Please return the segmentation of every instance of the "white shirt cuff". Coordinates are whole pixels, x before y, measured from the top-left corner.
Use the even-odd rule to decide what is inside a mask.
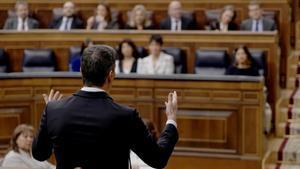
[[[176,121],[169,119],[171,120],[167,120],[166,124],[171,124],[175,126],[177,129],[177,125]]]

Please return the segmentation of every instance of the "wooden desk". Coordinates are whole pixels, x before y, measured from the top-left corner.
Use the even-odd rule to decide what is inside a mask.
[[[131,106],[136,107],[142,117],[153,120],[160,132],[165,125],[164,102],[168,92],[176,90],[178,94],[179,109],[177,119],[180,138],[173,156],[169,164],[170,168],[195,168],[200,159],[204,166],[215,160],[217,165],[222,165],[227,166],[232,163],[232,169],[247,169],[246,164],[252,164],[249,166],[256,166],[250,169],[258,169],[260,165],[264,152],[263,141],[263,122],[264,100],[263,91],[264,83],[262,78],[254,77],[206,76],[191,75],[179,76],[181,75],[166,76],[142,76],[138,75],[124,76],[119,75],[113,83],[112,89],[109,92],[116,101]],[[42,74],[24,73],[0,74],[0,143],[7,143],[11,133],[15,126],[21,123],[28,123],[37,127],[44,107],[44,103],[42,97],[42,93],[48,93],[51,88],[59,90],[66,95],[70,95],[80,88],[82,84],[79,74],[73,73],[58,72],[53,74],[49,73]],[[217,168],[213,165],[205,167],[207,169]],[[189,160],[189,164],[185,163]],[[182,160],[186,162],[181,163]]]
[[[291,18],[289,0],[260,0],[262,7],[265,11],[275,11],[279,30],[281,32],[280,36],[281,56],[280,61],[281,65],[280,70],[280,79],[284,87],[286,75],[287,65],[287,59],[290,48],[290,30],[291,24],[289,18]],[[251,0],[202,0],[182,0],[184,10],[190,11],[194,11],[196,20],[197,20],[199,29],[204,29],[205,24],[207,24],[207,20],[205,17],[205,10],[218,9],[222,8],[226,5],[230,4],[236,6],[237,16],[236,21],[238,24],[243,20],[248,18],[248,5]],[[106,0],[112,8],[120,12],[120,18],[124,24],[127,19],[127,11],[131,10],[135,4],[143,4],[149,10],[154,11],[154,23],[157,24],[167,15],[167,11],[169,0],[125,0]],[[52,17],[52,8],[62,7],[62,5],[65,0],[28,0],[30,7],[34,13],[36,18],[40,20],[42,28],[47,28]],[[93,15],[95,7],[99,2],[99,0],[73,0],[77,5],[80,14],[84,20]],[[0,26],[1,28],[7,15],[7,10],[12,9],[16,0],[0,0]]]
[[[84,32],[80,31],[64,32],[46,30],[40,31],[20,32],[8,31],[0,31],[0,46],[6,49],[11,64],[9,69],[13,72],[17,72],[22,70],[22,60],[23,50],[26,48],[53,48],[56,54],[58,69],[60,71],[68,71],[68,66],[69,46],[80,45],[86,38],[90,38],[98,44],[107,44],[115,47],[124,38],[131,38],[137,45],[146,46],[148,45],[148,40],[151,34],[158,33],[164,35],[164,47],[176,47],[184,49],[187,54],[187,61],[188,73],[194,73],[195,57],[195,49],[226,49],[230,55],[234,49],[243,44],[251,48],[260,49],[266,51],[268,72],[266,80],[269,92],[269,101],[272,106],[278,97],[278,89],[279,63],[280,63],[278,55],[278,38],[275,32],[258,33],[246,32],[230,32],[226,33],[201,31],[185,31],[177,33],[166,31],[113,31],[104,31],[100,33],[95,31],[90,31]],[[275,110],[273,105],[272,109]]]

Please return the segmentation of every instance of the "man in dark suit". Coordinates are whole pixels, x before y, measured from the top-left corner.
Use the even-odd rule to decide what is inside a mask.
[[[181,1],[173,0],[175,1],[171,1],[168,8],[168,12],[169,16],[163,20],[160,24],[160,29],[170,30],[175,31],[188,30],[192,30],[196,29],[196,24],[193,19],[192,17],[186,17],[182,15],[182,6],[180,2]]]
[[[263,11],[260,6],[261,5],[254,1],[248,5],[249,15],[250,19],[248,19],[246,20],[241,23],[240,28],[241,30],[245,30],[255,32],[271,31],[275,31],[277,29],[276,24],[273,20],[263,17]]]
[[[82,20],[76,15],[75,14],[75,5],[73,2],[69,1],[68,1],[64,3],[62,12],[62,16],[54,16],[54,18],[52,22],[50,23],[49,28],[55,29],[59,29],[61,31],[68,31],[72,29],[83,29],[84,27]]]
[[[16,16],[10,17],[7,19],[3,28],[4,29],[11,30],[26,31],[32,29],[36,29],[40,26],[39,25],[38,21],[30,17],[29,16],[29,12],[28,5],[26,2],[22,1],[17,1],[15,5],[15,12]]]
[[[33,157],[38,160],[43,161],[49,158],[52,153],[53,148],[57,162],[57,169],[72,169],[76,167],[80,167],[84,169],[108,168],[117,169],[128,169],[129,157],[129,149],[133,151],[147,164],[155,168],[164,168],[169,158],[178,139],[176,119],[177,105],[177,97],[176,92],[168,94],[168,101],[165,102],[167,119],[166,125],[157,143],[153,138],[149,132],[135,109],[123,106],[116,103],[106,92],[109,89],[114,78],[114,72],[116,53],[114,49],[108,46],[100,45],[96,45],[86,48],[82,57],[81,70],[84,87],[72,96],[61,100],[57,99],[60,95],[51,93],[48,99],[46,95],[44,100],[49,101],[42,116],[39,131],[33,143],[32,150]]]

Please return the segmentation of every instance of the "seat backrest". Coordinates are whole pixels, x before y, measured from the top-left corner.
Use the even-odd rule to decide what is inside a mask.
[[[80,71],[80,67],[81,53],[81,47],[79,46],[71,46],[69,49],[69,71],[78,72]]]
[[[175,68],[175,73],[186,73],[187,71],[187,67],[186,62],[187,64],[186,53],[182,49],[174,47],[164,47],[162,50],[166,53],[172,56],[173,56],[174,60]]]
[[[219,20],[221,13],[222,10],[220,9],[212,9],[210,10],[205,10],[205,13],[206,25],[211,25],[213,23],[217,23]],[[209,26],[206,26],[205,29],[210,29]]]
[[[11,9],[7,11],[8,18],[17,17],[16,11],[13,9]],[[29,16],[30,17],[34,17],[35,16],[33,11],[29,11],[28,17]]]
[[[225,71],[228,66],[229,61],[227,52],[226,50],[218,49],[197,49],[195,53],[196,58],[195,67],[195,73],[199,74],[208,75],[220,75],[224,74]]]
[[[4,49],[0,48],[0,72],[6,72],[7,70],[8,63],[6,55]]]
[[[137,50],[139,55],[139,57],[143,58],[147,56],[148,56],[149,52],[148,54],[147,48],[146,50],[143,46],[137,46]]]
[[[266,75],[267,71],[266,60],[266,52],[262,50],[259,50],[253,49],[249,51],[251,54],[259,70],[259,74],[263,76]]]
[[[52,49],[26,49],[24,50],[23,63],[23,71],[26,72],[51,72],[55,70],[55,58],[54,53]]]
[[[262,14],[263,16],[274,21],[276,21],[276,11],[266,11],[264,10]]]

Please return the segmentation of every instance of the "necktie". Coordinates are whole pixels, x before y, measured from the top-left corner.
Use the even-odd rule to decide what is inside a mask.
[[[20,24],[22,24],[22,28],[20,29],[25,30],[25,19],[22,19],[22,23]]]
[[[64,30],[66,31],[69,30],[68,24],[69,25],[70,18],[67,18],[65,24]]]
[[[256,20],[256,24],[255,31],[258,32],[259,32],[259,20]]]
[[[175,22],[175,31],[178,31],[179,29],[179,23],[177,19]]]

